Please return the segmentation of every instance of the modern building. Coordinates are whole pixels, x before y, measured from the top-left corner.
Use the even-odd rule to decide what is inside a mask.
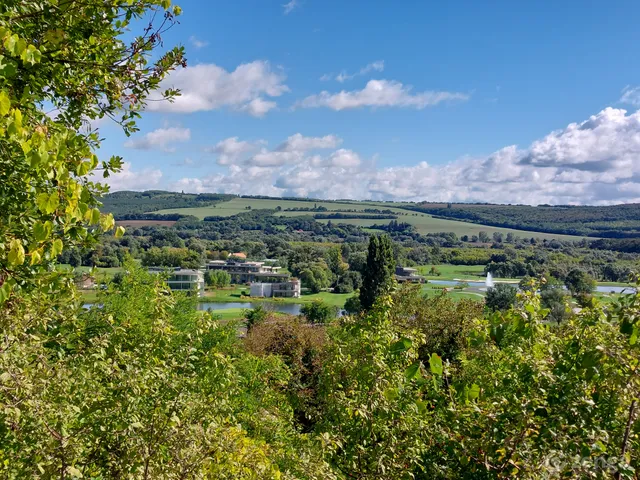
[[[272,283],[280,281],[286,281],[291,277],[287,274],[278,273],[281,267],[267,265],[263,262],[223,260],[214,260],[208,262],[206,266],[206,270],[222,270],[228,272],[231,277],[231,282],[235,284],[244,284],[254,282],[259,282]]]
[[[299,298],[301,294],[301,287],[299,279],[293,279],[285,282],[268,283],[264,282],[257,282],[251,283],[250,293],[251,297],[265,297],[288,298]]]
[[[396,280],[400,283],[410,282],[411,283],[425,283],[425,278],[417,274],[417,269],[406,267],[396,266],[395,274]]]
[[[176,269],[169,272],[169,276],[167,280],[167,284],[171,290],[180,291],[188,291],[195,292],[197,296],[202,296],[205,290],[204,273],[198,270],[188,269]],[[152,268],[148,270],[153,273],[155,272],[166,271],[167,269]]]

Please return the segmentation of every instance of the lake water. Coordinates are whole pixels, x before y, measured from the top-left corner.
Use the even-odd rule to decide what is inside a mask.
[[[223,303],[213,302],[199,302],[197,309],[204,311],[212,310],[210,311],[232,309],[252,309],[262,305],[265,309],[292,315],[299,315],[302,305],[298,304],[284,303],[254,302],[227,302]]]
[[[626,286],[606,286],[598,285],[595,290],[602,293],[635,293],[635,288]],[[435,285],[454,286],[458,285],[460,282],[456,281],[444,280],[430,280],[427,282]],[[485,282],[465,282],[471,287],[486,287]]]

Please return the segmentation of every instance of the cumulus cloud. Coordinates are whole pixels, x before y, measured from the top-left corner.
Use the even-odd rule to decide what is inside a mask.
[[[297,107],[310,108],[326,107],[337,111],[365,107],[400,107],[421,109],[447,101],[466,101],[471,97],[467,94],[457,92],[437,91],[426,91],[413,94],[411,87],[396,81],[380,80],[370,80],[362,90],[342,91],[337,93],[323,92],[309,96],[297,103]]]
[[[172,103],[161,99],[157,95],[150,98],[147,109],[153,111],[176,113],[188,113],[226,108],[246,112],[254,116],[260,117],[277,106],[275,102],[264,99],[279,97],[290,90],[284,83],[286,77],[282,72],[273,69],[267,61],[255,61],[250,63],[242,64],[230,72],[214,64],[201,64],[174,71],[161,83],[161,90],[172,88],[179,89],[181,93]]]
[[[284,10],[284,14],[287,15],[300,6],[300,4],[298,0],[291,0],[287,3],[282,5]]]
[[[134,171],[130,162],[124,162],[121,171],[112,175],[106,179],[95,180],[108,184],[110,187],[111,191],[130,190],[146,190],[156,188],[159,184],[163,174],[159,169],[148,168],[138,171]]]
[[[358,76],[362,76],[372,72],[380,72],[384,71],[384,60],[379,60],[374,62],[370,63],[353,74],[349,74],[344,70],[340,73],[334,76],[333,74],[325,74],[320,77],[320,81],[328,81],[334,79],[339,82],[342,83],[348,80],[350,80]]]
[[[186,128],[172,127],[167,128],[160,128],[147,133],[141,137],[129,139],[123,146],[130,148],[144,150],[158,149],[167,152],[175,152],[175,147],[170,146],[170,144],[189,141],[191,137],[190,129]]]
[[[289,137],[276,149],[279,151],[304,151],[316,149],[328,149],[335,148],[342,143],[342,139],[334,135],[327,135],[323,137],[306,137],[299,133],[297,133]]]
[[[189,39],[190,43],[196,48],[198,49],[203,48],[209,45],[209,42],[198,39],[196,36],[192,35]]]
[[[217,163],[221,165],[230,165],[235,163],[243,157],[247,153],[257,148],[255,144],[245,141],[240,141],[238,137],[230,137],[219,142],[213,147],[206,148],[204,151],[218,155]]]
[[[631,105],[635,107],[640,107],[640,86],[636,87],[627,86],[622,90],[622,95],[619,101],[620,103],[627,104]]]
[[[630,114],[623,110],[608,108],[583,121],[552,132],[523,149],[512,144],[483,157],[465,157],[443,164],[435,164],[424,161],[416,165],[376,168],[373,161],[364,159],[352,150],[338,147],[342,141],[333,135],[322,137],[305,137],[299,134],[293,135],[272,151],[262,147],[258,153],[248,152],[238,161],[228,165],[229,171],[198,179],[184,178],[174,185],[186,191],[211,191],[244,194],[258,194],[280,196],[308,196],[318,198],[342,198],[388,200],[514,203],[535,204],[607,204],[640,201],[640,111]]]

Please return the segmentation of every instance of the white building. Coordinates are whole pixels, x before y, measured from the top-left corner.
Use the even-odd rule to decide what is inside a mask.
[[[300,298],[301,290],[300,280],[295,279],[285,282],[269,283],[255,282],[250,284],[250,293],[251,297],[265,297],[288,298]]]
[[[177,269],[170,273],[167,283],[171,290],[182,291],[195,291],[198,296],[202,296],[204,292],[205,288],[204,273],[198,270],[184,269]]]

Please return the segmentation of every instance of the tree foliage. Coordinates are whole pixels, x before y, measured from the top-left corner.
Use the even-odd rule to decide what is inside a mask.
[[[363,309],[367,310],[372,307],[376,299],[384,294],[388,293],[394,282],[395,266],[396,263],[394,258],[392,245],[389,237],[385,235],[377,236],[373,235],[370,239],[368,249],[367,261],[362,280],[362,285],[360,289],[360,302]]]

